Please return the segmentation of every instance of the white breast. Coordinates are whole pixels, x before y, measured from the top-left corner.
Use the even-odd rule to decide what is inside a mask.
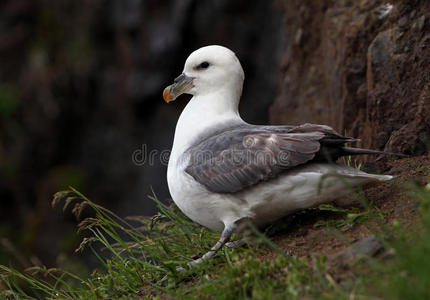
[[[233,195],[211,193],[184,171],[186,163],[179,163],[176,168],[172,167],[176,161],[171,161],[169,164],[167,178],[170,192],[173,200],[185,215],[195,222],[214,230],[223,231],[224,224],[233,222],[243,216],[248,215],[248,208],[241,205]]]
[[[169,160],[167,176],[169,190],[173,200],[180,209],[190,218],[194,221],[200,224],[215,230],[222,230],[226,221],[237,217],[237,213],[231,213],[238,210],[237,205],[231,200],[233,196],[210,193],[200,184],[184,171],[188,163],[188,158],[184,157],[183,153],[195,142],[197,137],[208,128],[224,122],[244,122],[240,117],[236,109],[231,109],[231,103],[236,101],[229,99],[230,95],[222,94],[207,95],[204,97],[193,97],[183,111],[177,123],[172,151]]]

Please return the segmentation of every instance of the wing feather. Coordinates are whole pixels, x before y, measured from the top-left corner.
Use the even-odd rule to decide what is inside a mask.
[[[185,170],[190,175],[198,182],[205,186],[210,191],[220,193],[234,193],[263,181],[266,181],[277,176],[281,173],[313,160],[322,148],[325,142],[330,143],[337,147],[341,147],[344,143],[354,140],[340,135],[331,128],[323,125],[305,124],[300,126],[265,126],[243,125],[216,132],[201,139],[186,151],[184,155],[189,155],[189,162]]]

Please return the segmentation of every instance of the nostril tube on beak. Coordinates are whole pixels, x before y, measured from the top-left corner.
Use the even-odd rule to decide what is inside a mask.
[[[184,80],[186,76],[183,72],[182,74],[181,74],[177,77],[174,79],[174,83],[177,83]]]

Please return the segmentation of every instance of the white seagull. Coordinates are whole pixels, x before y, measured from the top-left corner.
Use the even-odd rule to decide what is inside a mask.
[[[345,143],[357,140],[341,135],[328,126],[309,124],[297,126],[263,126],[247,124],[240,116],[238,110],[244,79],[244,73],[240,63],[233,51],[221,46],[213,45],[201,48],[193,52],[187,59],[182,73],[162,94],[166,102],[172,101],[184,93],[193,95],[177,122],[172,150],[168,165],[167,177],[169,189],[173,200],[186,216],[195,222],[214,230],[222,232],[220,239],[210,251],[189,265],[196,264],[213,256],[230,238],[237,228],[241,220],[250,220],[255,226],[262,226],[293,212],[333,201],[345,195],[350,190],[344,185],[354,186],[371,181],[381,181],[390,180],[392,176],[371,174],[334,162],[341,156],[359,154],[380,154],[384,152],[355,148],[344,147]]]

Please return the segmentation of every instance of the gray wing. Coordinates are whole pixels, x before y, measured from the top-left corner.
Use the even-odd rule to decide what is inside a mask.
[[[185,171],[210,191],[220,193],[233,193],[260,182],[268,180],[277,176],[282,172],[313,160],[322,147],[322,143],[336,146],[355,139],[341,136],[328,126],[308,124],[298,126],[266,126],[244,125],[235,127],[220,131],[201,139],[183,154],[189,156],[189,162]]]

